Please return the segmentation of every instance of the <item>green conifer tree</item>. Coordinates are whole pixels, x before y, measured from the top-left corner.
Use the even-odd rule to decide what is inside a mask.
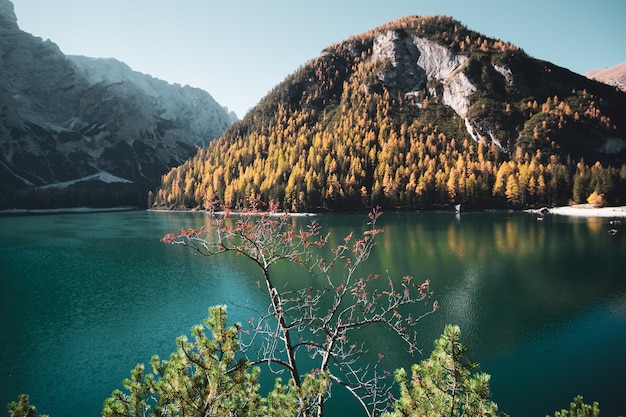
[[[412,366],[412,376],[410,380],[404,368],[396,371],[395,377],[400,389],[400,397],[393,405],[394,411],[385,415],[387,417],[445,416],[449,417],[462,416],[505,416],[506,414],[498,412],[498,405],[491,400],[491,394],[489,385],[490,375],[483,373],[472,373],[479,366],[466,358],[467,348],[460,342],[461,334],[459,327],[450,325],[445,327],[443,335],[435,341],[435,347],[430,358]]]
[[[9,403],[7,407],[9,412],[9,417],[35,417],[37,410],[35,406],[29,404],[29,396],[25,394],[21,394],[18,399],[19,400]],[[39,417],[48,417],[45,415],[39,415]]]
[[[578,394],[570,404],[569,410],[563,409],[560,411],[556,411],[554,415],[556,417],[598,417],[600,414],[599,405],[596,401],[591,404],[592,405],[584,403],[584,398]]]

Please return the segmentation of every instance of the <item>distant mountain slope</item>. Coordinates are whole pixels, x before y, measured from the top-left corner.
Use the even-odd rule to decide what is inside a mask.
[[[585,74],[588,78],[596,80],[612,86],[616,86],[622,90],[622,91],[626,91],[626,62],[607,68],[600,68],[589,72]]]
[[[570,201],[584,201],[595,191],[609,203],[625,202],[626,183],[626,94],[544,61],[531,58],[514,45],[473,32],[454,19],[441,16],[409,16],[334,45],[290,75],[242,119],[193,158],[166,174],[154,202],[161,207],[207,208],[216,200],[235,208],[254,195],[276,200],[289,210],[358,210],[379,204],[385,207],[411,209],[447,207],[460,203],[470,207],[521,207],[566,204]]]
[[[42,40],[20,30],[10,0],[0,0],[0,207],[39,207],[87,205],[145,204],[146,192],[158,183],[160,176],[196,153],[197,147],[205,146],[220,135],[232,122],[230,115],[205,91],[187,86],[174,85],[131,70],[128,66],[114,59],[97,59],[78,56],[65,56],[53,42]]]

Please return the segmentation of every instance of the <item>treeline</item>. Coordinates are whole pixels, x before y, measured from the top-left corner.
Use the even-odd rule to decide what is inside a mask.
[[[281,202],[285,208],[295,211],[320,210],[350,210],[378,205],[411,209],[429,209],[463,203],[476,208],[497,207],[517,208],[562,205],[570,202],[583,203],[594,192],[604,195],[607,204],[623,204],[626,193],[626,166],[616,168],[596,163],[589,165],[583,161],[562,160],[556,155],[517,147],[513,155],[505,153],[493,142],[450,138],[432,123],[422,124],[417,118],[410,122],[398,123],[391,113],[399,111],[399,106],[386,107],[390,100],[376,100],[371,96],[378,119],[365,116],[359,106],[344,106],[338,120],[325,129],[322,124],[330,122],[328,114],[314,125],[309,127],[310,113],[300,112],[288,117],[284,108],[279,112],[278,123],[266,132],[253,132],[245,138],[239,137],[234,145],[223,139],[200,151],[197,156],[164,175],[155,202],[158,206],[203,208],[218,200],[233,208],[255,195]],[[441,106],[436,110],[452,120],[457,117]]]
[[[449,18],[414,18],[397,20],[394,25],[433,33],[438,42],[449,41],[457,49],[463,49],[459,39],[484,56],[467,64],[468,77],[482,88],[474,94],[468,117],[486,136],[472,139],[466,127],[466,122],[427,89],[410,97],[392,96],[378,76],[390,63],[371,61],[373,31],[327,48],[321,56],[302,67],[269,93],[247,116],[191,159],[163,176],[161,186],[149,199],[149,205],[173,208],[206,208],[217,200],[235,209],[257,195],[264,200],[274,200],[290,211],[339,211],[367,209],[373,206],[414,210],[440,208],[460,203],[473,208],[522,208],[584,203],[591,194],[602,195],[605,204],[622,204],[626,202],[626,166],[596,148],[607,137],[618,137],[623,128],[615,117],[615,110],[601,98],[584,89],[566,88],[583,83],[583,77],[563,78],[567,74],[548,68],[532,81],[541,87],[534,90],[529,80],[536,71],[537,60],[527,65],[513,46],[492,40],[486,40]],[[510,53],[516,53],[516,68],[530,67],[529,73],[511,76],[525,79],[518,85],[503,85],[502,76],[493,72],[489,59],[502,60]],[[533,96],[531,91],[538,91],[545,96]]]
[[[410,33],[415,33],[428,38],[440,44],[448,47],[454,52],[470,55],[475,53],[500,52],[515,52],[519,51],[523,53],[518,47],[508,42],[504,42],[499,39],[493,39],[469,29],[454,18],[447,16],[438,15],[434,16],[409,16],[403,17],[388,23],[361,35],[353,37],[354,39],[371,37],[381,30],[403,30]]]
[[[133,184],[108,184],[96,182],[89,182],[84,184],[80,184],[65,188],[35,188],[24,190],[6,190],[0,196],[0,207],[11,209],[16,208],[33,210],[42,209],[53,209],[75,207],[108,208],[120,206],[146,208],[146,187]]]

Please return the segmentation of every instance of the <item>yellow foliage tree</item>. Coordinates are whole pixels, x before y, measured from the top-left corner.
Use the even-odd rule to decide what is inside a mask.
[[[587,199],[588,204],[593,205],[591,206],[598,208],[606,206],[606,202],[603,194],[600,194],[595,191],[590,194],[590,195]]]

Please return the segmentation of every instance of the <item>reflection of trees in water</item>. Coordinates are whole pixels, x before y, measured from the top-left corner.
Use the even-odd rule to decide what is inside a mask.
[[[468,344],[474,349],[514,346],[531,332],[563,322],[578,312],[606,299],[620,285],[617,277],[625,265],[621,254],[626,253],[625,245],[606,232],[609,220],[601,221],[548,216],[540,222],[535,215],[520,213],[463,213],[458,221],[452,213],[423,213],[412,215],[387,215],[386,230],[373,256],[378,258],[382,268],[394,277],[397,271],[409,271],[418,277],[431,279],[433,288],[442,308],[432,320],[460,324],[468,338]]]

